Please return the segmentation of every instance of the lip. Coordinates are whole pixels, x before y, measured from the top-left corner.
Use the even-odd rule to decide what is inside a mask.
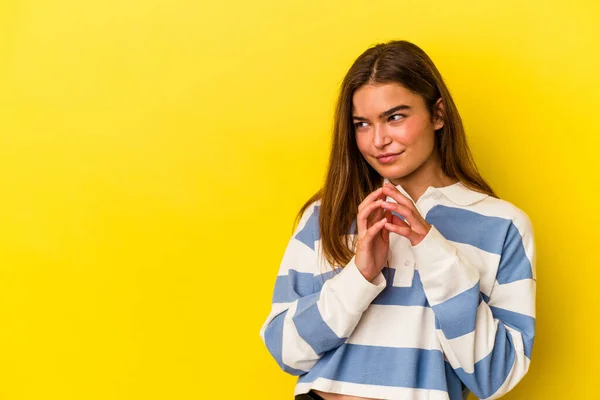
[[[399,153],[387,153],[376,157],[378,161],[382,164],[388,164],[394,161],[398,157],[405,152],[403,151]]]

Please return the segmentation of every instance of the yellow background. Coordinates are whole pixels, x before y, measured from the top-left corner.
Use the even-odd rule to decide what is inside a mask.
[[[351,62],[370,45],[392,39],[411,39],[430,55],[446,79],[461,112],[478,166],[500,196],[526,211],[534,223],[538,253],[538,320],[532,367],[526,378],[506,399],[599,399],[598,299],[599,149],[598,111],[600,87],[600,4],[596,1],[453,1],[233,1],[135,0],[77,1],[5,0],[0,3],[0,399],[290,399],[295,379],[280,371],[259,338],[259,329],[268,312],[275,277],[298,208],[320,185],[326,165],[333,108],[339,85]]]

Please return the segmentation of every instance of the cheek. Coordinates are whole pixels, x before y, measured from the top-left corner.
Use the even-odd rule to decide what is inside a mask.
[[[369,145],[369,141],[367,135],[365,134],[357,134],[356,133],[355,138],[359,151],[364,155],[367,150]]]
[[[391,130],[393,132],[393,136],[395,140],[407,146],[413,145],[419,142],[423,135],[423,125],[420,120],[412,119],[407,119],[404,123],[396,127],[392,127]]]

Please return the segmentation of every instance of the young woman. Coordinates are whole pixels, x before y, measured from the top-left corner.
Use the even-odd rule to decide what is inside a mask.
[[[369,48],[354,62],[343,82],[337,108],[329,167],[324,186],[299,210],[299,222],[285,252],[275,284],[271,311],[260,332],[266,346],[283,371],[299,376],[295,390],[296,399],[463,399],[471,392],[481,399],[498,398],[513,388],[528,371],[534,338],[535,318],[535,248],[532,225],[526,213],[509,202],[498,198],[477,170],[467,144],[461,118],[449,92],[433,62],[419,47],[407,41],[394,41]]]

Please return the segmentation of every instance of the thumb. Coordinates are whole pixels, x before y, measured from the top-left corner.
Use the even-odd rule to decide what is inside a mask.
[[[384,227],[381,231],[381,236],[385,244],[388,244],[389,242],[390,231]],[[386,218],[388,223],[391,223],[392,221],[393,216],[390,210],[386,210],[384,214],[385,218]]]

